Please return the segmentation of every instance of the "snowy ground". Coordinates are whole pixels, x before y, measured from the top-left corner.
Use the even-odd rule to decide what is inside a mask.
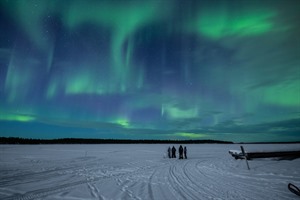
[[[0,199],[4,200],[13,199],[46,199],[50,200],[61,199],[69,200],[82,199],[160,199],[164,200],[171,199],[266,199],[299,199],[299,197],[289,191],[286,185],[290,182],[300,187],[300,159],[288,160],[262,159],[249,161],[251,170],[247,170],[245,160],[236,160],[228,154],[228,150],[234,149],[239,150],[239,145],[203,144],[187,145],[188,151],[188,160],[169,159],[164,157],[164,153],[169,145],[158,144],[156,145],[134,144],[130,145],[4,145],[0,146]],[[299,149],[299,144],[282,144],[278,145],[244,145],[245,150],[283,150]]]

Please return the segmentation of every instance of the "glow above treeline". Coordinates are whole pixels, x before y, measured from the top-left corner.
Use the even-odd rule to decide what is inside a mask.
[[[296,1],[202,1],[194,0],[186,2],[178,0],[127,0],[75,1],[39,0],[0,1],[0,63],[1,69],[0,80],[0,135],[49,138],[54,137],[73,137],[164,139],[217,139],[239,141],[289,141],[300,140],[300,67],[298,37],[300,30],[298,23],[300,3]],[[51,134],[51,130],[44,131],[45,127],[60,134]],[[23,127],[24,133],[19,132]]]

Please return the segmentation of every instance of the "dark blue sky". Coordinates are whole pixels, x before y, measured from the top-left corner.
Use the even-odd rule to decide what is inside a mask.
[[[0,1],[0,136],[11,136],[41,138],[59,138],[64,137],[148,139],[210,139],[240,141],[300,141],[300,65],[299,36],[300,2],[291,0],[283,1],[228,1],[134,0],[104,0],[98,1],[76,0],[72,1],[46,0]]]

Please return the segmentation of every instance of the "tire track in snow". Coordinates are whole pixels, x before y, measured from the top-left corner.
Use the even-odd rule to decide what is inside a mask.
[[[183,168],[183,172],[184,174],[191,184],[189,185],[193,186],[193,188],[200,196],[207,197],[215,197],[216,195],[216,191],[212,189],[212,188],[207,185],[209,185],[205,180],[205,184],[201,183],[203,182],[196,181],[194,180],[196,173],[196,162],[195,160],[191,160],[191,161],[186,162]],[[205,179],[206,181],[208,177],[206,174],[202,173],[201,174]],[[202,162],[204,162],[203,160]],[[199,178],[198,176],[197,178]]]
[[[174,185],[174,179],[172,173],[172,168],[175,167],[171,165],[169,166],[168,175],[168,184],[171,192],[174,197],[178,197],[178,195],[182,198],[184,198],[184,195],[180,192],[177,191],[176,182]]]
[[[92,183],[87,183],[89,190],[90,188],[91,194],[94,198],[96,198],[100,200],[105,200],[105,198],[103,198],[103,197],[100,193],[99,189]]]
[[[180,171],[177,174],[178,169],[177,168],[178,166],[179,170],[182,169],[182,165],[180,162],[180,165],[175,165],[171,166],[169,170],[169,174],[171,179],[171,187],[184,199],[198,199],[198,196],[194,195],[195,191],[188,191],[187,183],[186,180]],[[176,196],[178,195],[173,195]],[[181,177],[180,175],[181,173]]]
[[[62,168],[57,167],[52,169],[45,170],[40,172],[35,172],[23,174],[20,174],[11,176],[1,177],[0,183],[0,187],[16,185],[21,184],[25,184],[33,181],[35,182],[39,180],[44,180],[49,177],[53,177],[55,175],[61,176],[61,174],[66,174],[70,171],[74,172],[83,169],[85,166],[96,167],[98,166],[99,161],[98,159],[96,160],[91,160],[83,165],[79,163],[74,166],[72,163],[68,163],[68,165],[72,165],[73,166],[69,166],[61,167]]]
[[[164,186],[169,186],[169,181],[165,181],[170,177],[168,176],[169,172],[170,162],[163,162],[163,164],[151,169],[153,170],[147,181],[147,186],[148,188],[147,193],[149,194],[146,198],[151,200],[155,199],[173,199],[176,197],[172,195],[171,194],[172,198],[170,197],[170,193],[166,187]]]
[[[40,198],[54,194],[59,193],[70,190],[71,189],[79,185],[86,184],[109,178],[112,178],[110,177],[97,177],[99,178],[92,180],[94,181],[83,180],[65,184],[62,184],[57,186],[46,188],[44,188],[27,192],[24,194],[19,195],[15,197],[15,196],[5,198],[2,200],[26,200]]]
[[[155,176],[158,172],[162,171],[158,169],[164,168],[166,164],[156,163],[154,164],[156,165],[152,165],[139,168],[140,169],[129,174],[124,174],[124,176],[122,176],[118,177],[116,181],[121,188],[121,190],[127,194],[132,198],[137,199],[143,199],[145,198],[139,196],[139,194],[134,194],[136,193],[129,188],[135,188],[139,187],[140,189],[139,188],[140,192],[143,188],[147,191],[146,193],[148,194],[147,199],[155,199],[152,187],[153,183],[153,179],[157,176]],[[143,177],[142,176],[143,179],[147,178],[146,189],[145,186],[145,181],[141,181],[141,175],[141,171],[145,173],[142,173]],[[150,171],[150,176],[144,175],[149,173]],[[127,198],[125,197],[123,193],[123,199]]]
[[[245,197],[243,189],[244,190],[245,188],[235,184],[236,183],[229,182],[226,180],[233,180],[227,177],[224,177],[224,174],[219,172],[219,170],[212,170],[212,168],[211,167],[207,167],[206,161],[202,161],[204,162],[198,162],[196,164],[196,169],[198,170],[194,171],[199,174],[205,178],[205,186],[210,195],[210,197],[218,198],[223,197],[221,198],[232,199],[250,199],[246,197]],[[229,191],[228,192],[228,188],[233,189]],[[253,194],[250,192],[249,190],[250,194]],[[220,189],[223,188],[225,189]]]
[[[140,168],[136,170],[111,174],[99,176],[92,179],[86,178],[88,179],[73,182],[71,183],[62,184],[55,186],[52,187],[39,189],[27,192],[26,193],[4,198],[1,200],[28,200],[33,199],[40,198],[54,194],[59,193],[66,191],[83,184],[93,183],[104,179],[109,179],[113,178],[117,179],[117,177],[121,177],[128,176],[138,173],[140,173],[145,170],[152,168],[154,166],[147,166],[145,167],[140,167]],[[141,199],[137,197],[136,197],[135,199]],[[131,196],[134,197],[134,195]]]
[[[128,180],[124,181],[121,185],[121,189],[123,192],[121,199],[127,199],[127,194],[129,197],[129,199],[142,200],[142,198],[141,198],[135,194],[134,193],[130,188],[135,187],[133,186],[137,183],[133,183],[132,185],[132,182]]]
[[[209,189],[203,190],[203,186],[192,179],[189,174],[192,176],[196,175],[194,174],[195,168],[193,167],[195,164],[196,160],[192,159],[188,159],[190,160],[176,160],[175,164],[174,162],[173,162],[169,164],[168,177],[168,181],[167,183],[171,192],[175,199],[204,199],[208,197],[206,196],[214,196],[215,192],[215,190],[209,193],[206,191]],[[202,192],[205,191],[204,193]]]
[[[209,167],[207,167],[207,160],[196,160],[186,163],[185,167],[183,172],[192,184],[195,190],[198,188],[198,193],[202,198],[209,199],[245,199],[249,199],[244,197],[238,192],[237,192],[235,184],[228,183],[229,178],[219,171],[213,170]],[[234,190],[228,190],[228,188]]]
[[[154,198],[152,187],[153,182],[153,178],[154,176],[157,172],[157,167],[156,170],[153,171],[149,179],[148,185],[147,189],[148,187],[149,199],[151,200],[155,199]]]
[[[187,175],[187,171],[192,171],[193,168],[188,167],[186,166],[194,161],[191,160],[185,160],[182,167],[180,169],[181,178],[180,180],[184,181],[182,185],[184,185],[186,189],[186,190],[190,190],[187,192],[191,195],[189,196],[193,196],[194,199],[199,199],[199,195],[200,195],[199,191],[199,187],[196,183],[196,182],[191,181],[191,180]]]
[[[217,189],[218,186],[219,190],[215,189],[212,190],[220,197],[228,199],[253,199],[253,196],[259,196],[266,199],[287,199],[287,195],[283,192],[279,192],[271,188],[270,189],[269,180],[265,182],[255,181],[254,183],[252,179],[257,179],[257,177],[252,177],[250,173],[256,174],[251,171],[245,171],[245,176],[241,175],[241,173],[237,174],[233,172],[230,172],[222,167],[226,166],[226,163],[222,163],[221,168],[215,165],[207,165],[210,163],[201,163],[204,165],[200,166],[200,163],[197,163],[197,171],[195,172],[201,174],[206,177],[206,183],[211,184]],[[263,188],[258,192],[257,188]],[[218,163],[216,162],[210,162],[211,163]],[[226,180],[232,180],[229,182]],[[231,178],[235,176],[236,178]],[[257,185],[261,185],[260,187]],[[230,189],[228,192],[228,188]]]
[[[154,168],[152,168],[153,170],[150,176],[147,184],[148,186],[149,199],[155,199],[155,195],[153,194],[158,194],[163,195],[167,191],[163,190],[163,186],[166,185],[165,180],[166,176],[165,176],[169,171],[170,164],[168,161],[166,164],[166,162]],[[157,189],[159,189],[159,192],[153,192]],[[154,185],[158,187],[153,187]],[[160,179],[162,179],[163,178],[162,182]],[[166,198],[168,197],[166,196],[165,196]]]
[[[194,173],[189,176],[191,179],[196,178],[202,180],[204,179],[206,181],[199,181],[199,183],[202,184],[198,186],[205,192],[206,197],[213,198],[218,198],[219,196],[225,196],[223,192],[217,184],[221,182],[221,180],[215,180],[211,178],[216,175],[214,174],[209,173],[206,169],[205,171],[204,168],[207,164],[206,162],[209,162],[206,160],[198,160],[198,161],[194,163]],[[198,182],[197,180],[194,182]],[[220,191],[221,193],[221,195],[220,195]],[[197,175],[198,173],[198,177]]]
[[[51,175],[52,174],[57,174],[58,172],[62,172],[67,170],[71,170],[79,168],[78,166],[75,167],[57,168],[52,170],[48,170],[40,172],[36,172],[27,174],[15,175],[14,176],[2,177],[2,181],[0,181],[0,187],[3,186],[10,186],[16,184],[28,183],[27,182],[29,177],[30,179],[34,178],[39,179],[43,179]],[[18,183],[15,183],[16,182]]]

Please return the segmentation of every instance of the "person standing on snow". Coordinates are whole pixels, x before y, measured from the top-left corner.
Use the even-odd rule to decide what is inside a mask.
[[[180,145],[179,150],[179,159],[183,159],[183,149],[182,145]]]
[[[171,149],[172,148],[168,147],[168,157],[171,158]]]
[[[172,158],[176,158],[176,149],[173,145],[172,150]]]
[[[184,148],[184,158],[187,159],[187,149],[185,145]]]

